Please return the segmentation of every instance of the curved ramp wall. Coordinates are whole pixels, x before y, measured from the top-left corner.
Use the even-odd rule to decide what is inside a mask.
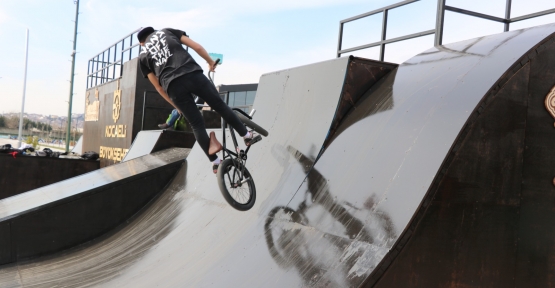
[[[274,208],[268,215],[266,234],[273,234],[270,249],[274,259],[283,269],[296,270],[305,281],[297,285],[334,286],[371,286],[384,276],[378,287],[442,287],[454,285],[501,286],[515,280],[507,276],[525,267],[524,262],[540,255],[547,261],[553,241],[543,241],[541,248],[530,254],[516,254],[515,249],[528,249],[539,241],[517,242],[518,233],[525,233],[537,225],[532,221],[516,223],[518,192],[512,187],[519,184],[518,170],[523,163],[511,160],[524,151],[523,141],[526,93],[518,90],[528,86],[513,76],[527,71],[531,57],[544,67],[535,72],[544,83],[530,86],[544,98],[555,83],[550,65],[553,54],[546,48],[553,43],[554,24],[489,36],[430,49],[406,62],[372,88],[345,119],[327,148],[287,206]],[[457,173],[445,174],[446,164],[460,148],[459,142],[486,107],[497,107],[489,115],[482,127],[473,128],[487,136],[478,140],[486,149],[463,153],[456,166],[466,173],[459,179],[462,185],[474,184],[470,180],[483,181],[483,192],[477,185],[458,190],[462,195],[452,192]],[[449,195],[454,198],[435,207],[435,219],[422,221],[423,215],[433,199],[435,179],[445,179],[440,196]],[[479,206],[498,205],[497,209],[481,209],[482,214],[468,214],[476,207],[472,205],[453,208],[459,198],[467,200],[480,200]],[[550,279],[549,262],[543,260],[535,264],[541,269],[535,271],[545,279]],[[543,202],[549,199],[552,175],[543,179]],[[553,132],[552,124],[541,100],[534,109],[540,111]],[[300,164],[310,163],[310,155],[293,150]],[[487,225],[472,226],[478,216],[488,219]],[[539,236],[550,239],[536,227],[529,239]],[[413,241],[410,251],[398,253],[408,241]],[[424,232],[413,235],[419,224],[427,226]],[[539,162],[547,169],[551,155]],[[551,206],[546,205],[544,216],[552,215]],[[499,176],[483,167],[497,168]],[[553,143],[544,137],[543,146]],[[464,234],[473,229],[483,232]],[[538,219],[542,213],[529,215]],[[502,91],[512,92],[504,97]],[[548,223],[540,227],[548,230]]]
[[[251,211],[239,212],[230,207],[220,194],[216,179],[202,150],[195,146],[187,157],[185,166],[158,199],[126,227],[89,246],[29,262],[21,262],[0,268],[0,283],[15,287],[46,286],[82,287],[100,285],[104,287],[152,287],[156,286],[177,287],[242,287],[246,285],[290,287],[302,282],[296,271],[282,270],[269,253],[264,235],[265,217],[273,207],[286,205],[303,181],[312,165],[300,166],[290,147],[294,147],[313,158],[317,156],[336,118],[350,108],[348,102],[338,106],[339,99],[356,99],[392,69],[392,65],[364,59],[342,58],[267,74],[261,78],[254,105],[258,111],[253,120],[269,131],[270,135],[250,150],[248,165],[257,186],[257,202]]]
[[[545,107],[546,97],[555,90],[555,24],[515,32],[494,48],[499,49],[517,41],[534,46],[521,55],[517,54],[498,65],[511,65],[493,86],[479,100],[464,94],[459,100],[471,99],[477,103],[459,132],[430,186],[421,206],[393,249],[367,281],[367,286],[380,287],[553,287],[555,279],[555,234],[552,229],[555,224],[555,194],[553,164],[555,160],[553,145],[555,138],[554,119]],[[492,76],[490,72],[477,65],[478,72],[484,79]],[[447,116],[443,122],[450,122],[452,118]],[[441,135],[449,135],[445,129]]]

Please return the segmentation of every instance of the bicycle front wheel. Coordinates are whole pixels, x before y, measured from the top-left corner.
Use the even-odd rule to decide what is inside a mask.
[[[252,208],[256,199],[256,191],[253,179],[249,171],[235,159],[225,159],[220,165],[218,169],[217,175],[219,187],[224,198],[233,208],[242,211],[246,211]]]

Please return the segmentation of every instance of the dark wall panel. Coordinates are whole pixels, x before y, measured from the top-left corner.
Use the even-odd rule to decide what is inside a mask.
[[[486,95],[470,117],[439,171],[423,203],[424,208],[417,213],[404,238],[380,265],[387,268],[376,269],[366,283],[367,287],[551,287],[555,285],[555,235],[555,188],[553,184],[555,156],[553,149],[555,138],[554,120],[544,106],[545,97],[555,86],[555,38],[551,37],[533,49],[511,68]]]
[[[10,223],[0,223],[0,263],[8,263],[13,261],[11,250],[12,252],[11,238]]]
[[[130,179],[126,181],[122,181],[113,187],[94,192],[90,192],[85,196],[66,203],[32,212],[12,220],[12,240],[15,244],[17,259],[22,259],[38,256],[63,250],[93,239],[104,234],[122,223],[143,207],[158,193],[162,190],[175,174],[181,163],[164,167],[139,179]]]
[[[99,169],[100,165],[98,161],[67,159],[38,157],[26,156],[18,156],[14,158],[10,155],[4,154],[0,154],[0,200],[12,196],[61,181],[86,173]]]
[[[520,203],[522,154],[524,145],[529,65],[526,65],[495,95],[484,104],[484,111],[470,126],[435,193],[433,201],[425,216],[402,251],[380,281],[376,287],[441,287],[452,286],[475,287],[511,287],[515,281],[511,278],[498,276],[514,273],[517,238],[518,211]]]
[[[538,50],[538,54],[530,61],[529,106],[527,116],[526,142],[524,153],[524,161],[522,171],[522,202],[520,216],[518,236],[519,240],[517,256],[516,277],[515,287],[533,287],[551,287],[555,286],[555,234],[555,188],[552,181],[555,176],[555,130],[553,125],[555,121],[545,108],[544,101],[550,90],[555,87],[555,43],[552,41]]]

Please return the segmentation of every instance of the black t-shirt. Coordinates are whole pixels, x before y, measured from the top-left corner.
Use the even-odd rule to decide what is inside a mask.
[[[187,36],[184,31],[168,28],[156,31],[149,35],[145,41],[145,45],[141,47],[141,51],[139,56],[140,68],[145,79],[151,71],[159,78],[160,85],[167,91],[170,84],[173,79],[195,71],[202,71],[202,69],[185,49],[184,49],[180,40],[183,35]]]

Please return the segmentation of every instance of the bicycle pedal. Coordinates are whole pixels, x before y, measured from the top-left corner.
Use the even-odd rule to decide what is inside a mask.
[[[251,145],[258,142],[262,140],[262,136],[260,135],[258,135],[254,137],[251,141]]]

